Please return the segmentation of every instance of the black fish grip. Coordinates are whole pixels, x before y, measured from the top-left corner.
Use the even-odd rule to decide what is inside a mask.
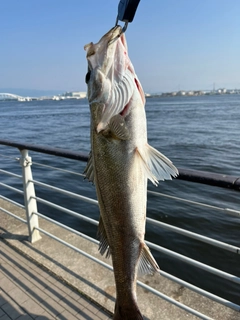
[[[123,22],[125,22],[125,24],[122,30],[122,32],[125,32],[127,28],[129,22],[132,22],[134,18],[140,0],[120,0],[118,7],[118,13],[116,21],[116,25],[117,25],[119,20]]]

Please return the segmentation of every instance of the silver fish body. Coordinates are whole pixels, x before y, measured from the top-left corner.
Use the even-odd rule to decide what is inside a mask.
[[[147,130],[145,110],[145,96],[128,55],[125,36],[121,31],[121,27],[117,26],[104,35],[97,44],[90,43],[84,47],[87,51],[88,69],[87,79],[88,89],[88,96],[91,113],[91,155],[85,171],[87,177],[95,183],[100,210],[99,232],[100,244],[99,249],[102,254],[111,255],[113,264],[116,287],[116,301],[114,319],[143,319],[137,305],[136,288],[137,274],[152,274],[160,269],[144,241],[146,216],[147,188],[147,181],[148,177],[155,185],[160,180],[170,179],[177,174],[177,170],[169,160],[159,152],[147,144]]]

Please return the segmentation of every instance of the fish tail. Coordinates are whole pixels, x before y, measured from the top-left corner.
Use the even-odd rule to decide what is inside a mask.
[[[113,320],[144,320],[144,319],[136,303],[136,302],[131,301],[129,305],[127,306],[125,305],[123,306],[119,304],[118,300],[116,300],[115,309]]]

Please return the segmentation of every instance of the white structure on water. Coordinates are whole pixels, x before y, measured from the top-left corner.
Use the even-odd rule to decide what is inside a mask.
[[[82,99],[87,97],[87,93],[85,92],[66,92],[66,93],[61,96],[63,96],[67,98],[69,98]]]
[[[23,97],[15,94],[7,93],[0,93],[0,101],[3,100],[8,100],[23,101],[42,100],[49,100],[47,99],[56,100],[73,99],[82,99],[87,97],[87,93],[85,92],[66,92],[66,93],[49,97],[38,97],[40,98]]]
[[[30,101],[33,99],[29,97],[24,97],[17,95],[9,93],[0,93],[0,100],[10,100],[25,101]]]

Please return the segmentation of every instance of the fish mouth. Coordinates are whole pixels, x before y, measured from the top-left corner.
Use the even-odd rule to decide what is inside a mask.
[[[99,41],[95,44],[92,42],[89,43],[84,46],[84,50],[88,51],[86,56],[88,60],[91,59],[97,52],[100,56],[102,54],[103,58],[104,59],[105,59],[105,55],[103,53],[105,50],[109,50],[113,52],[114,52],[114,48],[116,48],[117,40],[119,39],[127,50],[125,36],[123,32],[123,30],[121,26],[117,25],[111,29],[104,35],[103,35]],[[95,64],[92,65],[91,61],[90,64],[90,70],[94,68],[96,63],[99,64],[99,63],[98,59]]]
[[[100,43],[103,39],[103,41],[107,41],[108,45],[109,45],[113,43],[118,40],[121,35],[123,34],[122,29],[122,27],[118,25],[116,26],[111,29],[101,38]]]

